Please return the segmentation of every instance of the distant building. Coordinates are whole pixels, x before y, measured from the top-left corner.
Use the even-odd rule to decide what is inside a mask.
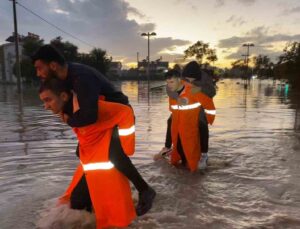
[[[0,63],[1,77],[1,81],[4,82],[14,83],[17,81],[16,77],[13,73],[13,68],[16,61],[15,48],[15,44],[13,43],[7,43],[0,46]],[[22,45],[23,44],[19,43],[19,48],[20,54],[22,51]]]
[[[15,45],[14,40],[15,42],[14,33],[5,40],[9,42],[10,43],[6,43],[0,46],[0,80],[1,82],[14,83],[17,81],[16,77],[13,73],[13,68],[16,61]],[[19,48],[20,62],[22,58],[23,44],[23,42],[27,39],[35,39],[39,40],[40,39],[38,35],[28,32],[28,36],[20,35],[19,36]]]
[[[157,75],[161,75],[164,74],[165,71],[168,70],[169,66],[169,62],[165,61],[161,61],[161,58],[155,61],[151,61],[149,65],[149,71],[151,76]],[[138,62],[138,69],[141,74],[142,75],[147,74],[147,70],[148,64],[147,60],[143,60]]]

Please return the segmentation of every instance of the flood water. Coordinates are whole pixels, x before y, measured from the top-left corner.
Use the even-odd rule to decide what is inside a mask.
[[[169,115],[167,96],[163,88],[151,90],[150,100],[147,99],[147,87],[145,83],[123,82],[120,86],[129,97],[136,114],[136,152],[132,160],[142,175],[158,191],[152,210],[146,215],[135,220],[129,228],[163,228],[205,228],[213,229],[234,228],[300,228],[300,94],[284,86],[279,86],[278,82],[254,80],[246,90],[240,80],[224,80],[218,83],[218,93],[214,99],[217,110],[217,116],[214,125],[210,127],[209,168],[205,171],[192,174],[185,170],[172,167],[165,161],[154,162],[151,157],[163,147],[166,127],[166,121]],[[24,229],[41,228],[41,223],[51,225],[51,220],[47,213],[56,211],[55,201],[64,191],[68,185],[75,167],[78,162],[75,156],[76,139],[70,128],[49,112],[44,110],[38,98],[37,89],[32,87],[24,87],[23,99],[18,98],[15,86],[0,85],[0,126],[1,130],[0,141],[0,229]],[[48,228],[64,229],[69,227],[60,227],[54,223]],[[72,228],[84,228],[75,224]],[[135,199],[137,192],[133,190]],[[152,82],[153,85],[160,82]]]

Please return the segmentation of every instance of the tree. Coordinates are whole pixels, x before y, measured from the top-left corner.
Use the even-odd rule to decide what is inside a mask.
[[[258,77],[260,77],[264,76],[269,77],[273,76],[272,72],[273,70],[273,65],[275,65],[271,62],[269,57],[265,55],[260,55],[258,56],[253,58],[254,66],[254,70],[253,68],[254,73],[258,75]]]
[[[62,41],[62,37],[58,36],[50,41],[50,44],[57,48],[64,56],[67,61],[71,61],[71,62],[76,60],[78,55],[78,47],[71,43],[67,41],[65,42]]]
[[[34,67],[30,58],[25,58],[20,62],[20,66],[22,75],[22,77],[25,81],[30,83],[38,80],[38,77],[36,77],[36,71]]]
[[[95,48],[89,53],[90,57],[89,64],[90,65],[100,71],[101,73],[106,74],[109,69],[110,64],[111,60],[111,58],[108,58],[106,51],[99,48]]]
[[[78,47],[71,43],[67,41],[66,42],[62,42],[63,38],[59,36],[51,40],[51,45],[55,46],[64,56],[66,60],[72,62],[74,61],[82,63],[90,66],[93,67],[101,72],[101,73],[106,74],[109,68],[109,65],[111,61],[107,56],[106,51],[99,48],[95,48],[91,50],[89,54],[82,53],[78,53]]]
[[[111,63],[111,58],[108,58],[107,55],[106,51],[99,48],[94,48],[90,53],[92,60],[93,66],[102,73],[105,74],[106,74],[109,69],[110,61]]]
[[[287,79],[296,87],[300,87],[300,43],[298,42],[291,42],[293,43],[288,43],[284,49],[284,53],[279,57],[279,60],[276,66],[276,72],[283,72],[284,75],[280,77]]]
[[[231,63],[232,68],[244,70],[246,67],[243,59],[239,59]]]
[[[231,64],[232,67],[228,73],[230,76],[238,77],[242,77],[244,76],[247,69],[247,65],[246,67],[245,62],[243,59],[239,59],[231,63]]]
[[[22,52],[23,56],[29,57],[35,53],[40,47],[44,45],[44,40],[42,40],[30,37],[27,37],[23,42],[23,50]]]
[[[44,45],[44,40],[37,39],[32,37],[26,37],[23,42],[22,45],[23,46],[22,53],[22,58],[20,62],[21,74],[22,79],[27,82],[30,82],[37,81],[38,77],[37,79],[35,72],[35,69],[32,63],[30,56],[34,54],[40,47]],[[16,74],[16,65],[14,65],[13,70],[14,74]]]
[[[106,51],[99,48],[94,48],[89,54],[83,53],[78,53],[78,47],[75,45],[67,41],[65,42],[62,41],[62,37],[58,36],[50,41],[50,44],[57,48],[63,55],[67,61],[73,62],[74,61],[82,63],[91,66],[95,68],[104,74],[106,74],[109,69],[109,67],[112,59],[107,57]],[[35,81],[38,79],[35,75],[35,70],[30,58],[30,56],[34,54],[40,47],[44,45],[44,41],[35,38],[29,37],[24,40],[23,45],[22,60],[20,63],[21,67],[22,77],[25,81],[30,82]],[[16,67],[14,66],[14,74],[16,71]]]
[[[201,41],[197,41],[196,43],[187,48],[184,52],[184,59],[191,57],[195,57],[195,59],[200,63],[198,64],[202,64],[205,59],[208,62],[214,62],[218,59],[216,54],[216,50],[214,49],[209,48],[209,43],[205,43]]]
[[[175,64],[173,67],[173,69],[179,72],[180,74],[182,70],[179,64]]]
[[[284,49],[284,54],[282,54],[279,58],[279,64],[286,62],[295,63],[299,63],[300,61],[300,43],[298,42],[291,42],[293,43],[288,43]]]

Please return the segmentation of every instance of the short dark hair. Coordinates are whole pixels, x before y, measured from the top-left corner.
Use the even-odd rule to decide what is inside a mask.
[[[180,78],[181,77],[180,72],[174,69],[173,69],[169,70],[169,71],[165,73],[165,79],[169,79],[174,77],[175,78]]]
[[[53,92],[54,94],[59,95],[63,92],[65,92],[69,94],[71,94],[71,89],[69,88],[64,80],[61,80],[57,78],[50,78],[40,82],[39,94],[46,90],[49,90]]]
[[[56,62],[62,66],[65,65],[66,62],[64,57],[61,53],[61,52],[51,45],[44,45],[38,49],[36,53],[34,53],[31,57],[33,63],[38,60],[40,60],[47,63],[54,62]]]

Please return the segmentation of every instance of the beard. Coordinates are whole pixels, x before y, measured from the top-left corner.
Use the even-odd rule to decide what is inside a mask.
[[[57,74],[54,70],[50,69],[49,68],[46,78],[42,78],[41,80],[43,81],[54,78],[56,79],[60,79],[59,78]]]
[[[57,74],[54,70],[50,69],[49,70],[47,79],[48,78],[49,79],[54,78],[59,79]]]

